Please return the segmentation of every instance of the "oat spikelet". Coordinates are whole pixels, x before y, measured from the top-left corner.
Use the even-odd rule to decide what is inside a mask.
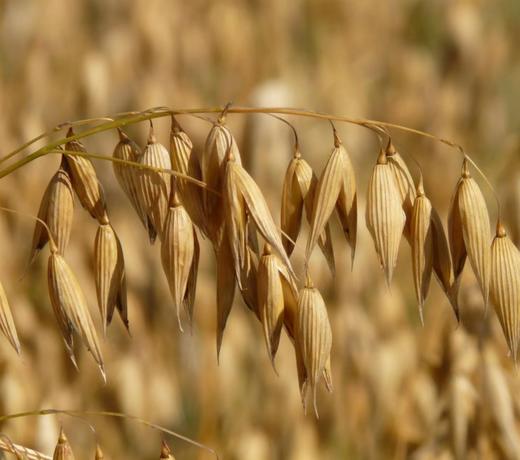
[[[146,213],[140,200],[139,189],[139,171],[137,168],[116,162],[112,162],[112,166],[117,180],[123,191],[131,203],[143,225],[147,228],[147,218]],[[140,147],[132,140],[119,128],[119,141],[113,152],[113,158],[138,163],[142,155]]]
[[[157,235],[161,239],[167,212],[168,212],[168,202],[170,194],[170,177],[168,173],[142,169],[139,172],[139,199],[147,216],[150,242],[153,243]],[[167,149],[161,144],[157,142],[153,129],[151,122],[147,145],[139,159],[141,164],[157,168],[167,169],[171,170],[171,164],[170,155]]]
[[[187,212],[180,202],[178,195],[177,190],[173,190],[163,232],[163,239],[161,247],[161,258],[164,271],[166,275],[176,311],[179,328],[183,332],[180,314],[182,308],[185,304],[185,300],[188,293],[188,286],[190,278],[192,275],[192,265],[194,261],[195,249],[194,229]]]
[[[176,120],[172,115],[172,122],[170,134],[170,148],[172,169],[182,174],[193,177],[197,179],[201,179],[201,174],[200,167],[197,156],[193,151],[193,145],[191,140]],[[200,188],[192,183],[178,178],[177,185],[180,196],[180,200],[188,213],[193,223],[206,234],[204,216],[202,208],[202,196]]]
[[[197,281],[198,271],[200,256],[200,247],[197,235],[195,228],[193,228],[193,238],[194,246],[193,257],[191,265],[190,272],[187,284],[185,296],[183,302],[186,313],[190,324],[190,328],[192,328],[193,322],[195,298],[197,285]]]
[[[2,283],[0,283],[0,329],[9,341],[18,354],[20,354],[20,344],[12,314],[5,291],[3,287]]]
[[[72,181],[72,185],[82,206],[89,212],[92,217],[96,219],[101,223],[106,223],[108,220],[104,193],[95,171],[94,167],[90,159],[85,157],[65,155],[69,168]],[[82,153],[87,153],[86,149],[79,140],[75,140],[66,144],[65,149],[71,151]],[[66,136],[69,137],[74,135],[72,128],[70,128]]]
[[[330,355],[332,343],[332,333],[325,304],[321,295],[318,290],[313,287],[309,278],[306,285],[300,292],[298,303],[298,313],[297,328],[298,342],[300,346],[307,377],[313,396],[313,403],[316,415],[318,418],[316,395],[318,382],[324,371],[327,365]]]
[[[310,166],[301,156],[297,149],[287,169],[284,182],[282,194],[281,221],[281,227],[283,232],[290,237],[291,241],[287,238],[283,239],[284,246],[289,257],[294,249],[294,245],[292,241],[296,242],[300,230],[303,211],[305,209],[306,218],[309,223],[311,222],[316,188],[318,180]],[[329,224],[327,224],[324,230],[318,239],[318,243],[326,259],[333,276],[335,272],[335,262]]]
[[[175,458],[172,453],[170,448],[167,443],[163,440],[162,443],[161,447],[160,460],[175,460]]]
[[[335,146],[316,186],[314,194],[310,234],[307,242],[306,253],[306,264],[309,261],[312,251],[326,227],[328,221],[333,211],[337,210],[346,237],[352,249],[352,261],[354,260],[357,232],[357,203],[356,186],[353,168],[346,150],[335,132]]]
[[[257,258],[256,254],[252,248],[248,245],[246,257],[249,259],[246,262],[245,266],[240,272],[240,291],[243,299],[246,305],[256,316],[261,321],[262,321],[260,308],[258,303],[257,282]]]
[[[213,126],[208,135],[205,143],[205,147],[200,158],[200,164],[202,176],[202,180],[213,190],[220,192],[223,185],[227,160],[228,156],[231,154],[237,163],[241,165],[241,158],[239,150],[234,137],[224,123],[220,121]],[[215,195],[203,190],[203,208],[208,219],[215,210],[211,206],[219,199]]]
[[[53,460],[74,460],[74,455],[72,449],[66,436],[64,432],[63,428],[61,428],[59,438],[53,454]]]
[[[96,291],[103,327],[104,334],[106,335],[106,328],[110,324],[115,309],[120,304],[119,310],[123,321],[128,329],[128,321],[126,317],[126,300],[127,296],[125,282],[125,267],[124,258],[121,245],[118,237],[111,224],[100,224],[98,228],[95,239],[94,248],[94,264]]]
[[[49,296],[70,356],[75,364],[72,348],[72,332],[75,331],[79,334],[98,365],[105,380],[105,374],[103,360],[96,331],[90,314],[85,296],[75,276],[62,256],[56,252],[55,246],[51,251],[48,263],[48,278]]]
[[[413,179],[405,162],[402,157],[395,148],[391,141],[389,141],[386,151],[387,160],[396,181],[401,199],[402,206],[406,216],[406,222],[404,230],[404,235],[410,243],[411,221],[413,208],[416,196],[416,191]]]
[[[44,193],[40,206],[38,214],[38,218],[47,224],[60,253],[64,254],[69,241],[73,221],[74,201],[73,190],[65,159],[63,159],[60,168],[52,178]],[[46,245],[49,239],[48,233],[42,223],[37,220],[34,230],[30,260],[34,260],[39,251]]]
[[[229,314],[233,304],[236,283],[235,280],[235,272],[233,266],[233,258],[228,240],[225,236],[216,252],[217,262],[217,351],[217,359],[219,359],[223,336]]]
[[[490,223],[489,216],[485,200],[476,182],[471,176],[469,172],[467,159],[463,161],[462,176],[459,182],[457,196],[458,194],[458,205],[464,243],[472,268],[476,276],[481,289],[486,307],[487,308],[489,292],[490,259],[491,255],[490,248],[491,240]]]
[[[424,303],[428,293],[433,267],[433,243],[431,219],[432,207],[430,201],[425,195],[421,176],[419,184],[417,188],[417,195],[414,202],[410,228],[410,237],[412,249],[412,262],[416,295],[418,303],[421,322],[424,325],[423,310]]]
[[[266,244],[258,266],[257,284],[258,306],[260,310],[267,350],[273,366],[276,371],[274,360],[278,348],[283,324],[284,304],[284,299],[280,268],[281,264],[277,256],[273,255],[270,246]]]
[[[507,234],[500,221],[497,224],[496,236],[493,241],[491,251],[491,267],[490,290],[491,300],[494,306],[501,325],[512,356],[516,363],[520,334],[520,253]]]
[[[391,169],[387,161],[386,155],[382,149],[370,180],[367,199],[366,216],[367,226],[371,234],[380,263],[385,272],[387,284],[390,284],[397,261],[399,246],[405,223],[406,217],[401,205],[400,195]]]
[[[231,154],[226,169],[226,185],[224,191],[225,195],[224,202],[229,204],[230,208],[226,206],[227,215],[226,224],[229,232],[228,236],[235,259],[238,257],[242,267],[244,261],[246,240],[245,215],[246,211],[253,221],[258,231],[277,253],[292,277],[296,278],[289,259],[284,249],[280,235],[261,191],[256,183],[240,164],[235,161]],[[234,240],[237,236],[239,239],[238,243]]]

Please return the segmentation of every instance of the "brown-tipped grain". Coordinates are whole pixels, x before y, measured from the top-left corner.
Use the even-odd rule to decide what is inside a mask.
[[[261,313],[258,302],[257,285],[257,278],[258,274],[257,263],[257,256],[254,250],[248,245],[246,254],[247,260],[245,265],[240,272],[240,281],[239,286],[241,295],[248,309],[252,311],[261,322]]]
[[[280,234],[273,219],[261,190],[252,178],[239,163],[230,159],[226,169],[226,174],[225,203],[239,202],[230,210],[235,214],[231,217],[235,223],[238,234],[246,231],[241,221],[241,214],[243,211],[242,202],[245,206],[248,214],[252,219],[258,231],[276,252],[290,273],[292,277],[296,278],[289,259],[285,251]],[[238,242],[230,240],[230,244],[234,244],[238,251],[242,250],[242,246],[237,246]],[[225,225],[232,219],[228,218]],[[231,232],[228,237],[232,238]]]
[[[470,263],[480,286],[484,298],[484,302],[487,307],[489,295],[489,288],[490,262],[491,254],[490,249],[491,241],[490,220],[485,200],[476,182],[469,173],[467,166],[467,160],[464,161],[462,176],[459,183],[458,204],[461,221],[464,242]]]
[[[186,210],[179,201],[175,202],[169,206],[163,231],[163,238],[161,248],[161,257],[163,268],[167,278],[177,316],[178,324],[181,331],[183,330],[181,320],[180,313],[188,293],[189,282],[192,275],[192,265],[194,261],[195,251],[195,237],[192,223]]]
[[[401,199],[402,206],[406,216],[406,223],[403,233],[407,240],[410,241],[411,223],[413,208],[416,196],[416,191],[413,179],[403,158],[395,148],[390,141],[386,149],[386,155],[388,163],[396,181]]]
[[[278,348],[283,324],[284,304],[284,300],[283,289],[279,267],[281,264],[277,256],[271,253],[270,245],[266,245],[263,254],[260,259],[258,267],[257,284],[258,307],[260,311],[264,331],[264,335],[269,356],[274,368],[274,359]]]
[[[406,216],[402,208],[400,194],[392,171],[387,161],[386,156],[382,150],[380,156],[371,176],[368,191],[366,210],[366,223],[372,237],[380,263],[385,272],[387,283],[390,283],[397,260],[399,246],[406,220]]]
[[[115,176],[120,186],[132,205],[143,225],[147,228],[147,219],[145,210],[143,204],[140,200],[139,187],[139,169],[117,162],[112,163]],[[139,163],[142,155],[141,148],[121,130],[119,131],[120,139],[113,152],[113,158],[121,160]]]
[[[38,218],[46,223],[59,252],[63,255],[69,242],[73,222],[74,202],[73,189],[70,177],[67,168],[66,163],[62,162],[60,168],[52,178],[44,193],[38,213]],[[40,221],[37,221],[34,229],[30,259],[33,260],[36,255],[47,243],[49,239],[48,231]]]
[[[147,216],[149,237],[152,244],[157,236],[161,239],[167,212],[171,185],[170,177],[168,173],[142,169],[138,173],[139,183],[139,200]],[[167,149],[161,144],[157,142],[153,132],[153,128],[151,126],[148,141],[139,162],[144,165],[164,169],[171,169],[171,164],[170,155]]]
[[[433,243],[431,219],[432,207],[430,201],[425,195],[422,186],[422,177],[419,185],[413,207],[410,229],[410,238],[412,250],[412,258],[413,276],[416,295],[418,303],[421,322],[424,324],[423,313],[423,308],[425,300],[428,294],[431,277],[433,269]]]
[[[53,456],[53,460],[74,460],[74,455],[72,449],[66,436],[62,428],[60,432],[59,438],[55,448]]]
[[[11,310],[8,301],[3,285],[0,282],[0,329],[6,337],[18,354],[20,353],[20,344]]]
[[[105,223],[108,221],[104,193],[91,160],[87,157],[67,155],[65,154],[72,181],[72,185],[82,206],[89,212],[92,217],[96,219],[101,223]],[[87,153],[87,151],[82,143],[77,139],[66,144],[65,150],[81,153]],[[67,135],[69,136],[74,135],[71,128]]]
[[[229,314],[231,310],[233,303],[236,284],[235,279],[235,272],[233,266],[233,258],[227,237],[224,237],[221,242],[216,254],[217,260],[217,271],[216,275],[217,279],[217,359],[219,359],[224,332]]]
[[[49,257],[48,266],[48,280],[49,296],[71,359],[74,361],[74,357],[72,349],[72,332],[74,331],[80,335],[84,344],[90,352],[98,365],[102,374],[103,378],[105,378],[103,359],[97,334],[90,313],[85,296],[75,276],[63,257],[57,253],[51,253]]]
[[[316,396],[317,390],[317,384],[325,369],[330,356],[332,341],[332,333],[325,304],[319,291],[308,284],[306,287],[301,290],[298,303],[298,318],[297,325],[298,343],[300,347],[308,381],[312,392],[313,403],[316,414],[318,417]]]
[[[126,298],[127,296],[125,282],[125,267],[124,258],[121,245],[117,235],[110,224],[100,224],[98,228],[95,239],[94,248],[94,267],[97,298],[103,325],[103,330],[106,335],[106,327],[110,324],[114,311],[119,303],[126,305]],[[128,325],[124,313],[119,309],[126,327]]]
[[[491,263],[490,292],[491,300],[494,306],[501,325],[509,348],[512,356],[515,361],[517,356],[520,334],[520,253],[505,231],[504,227],[499,223],[497,226],[497,231],[491,247]]]

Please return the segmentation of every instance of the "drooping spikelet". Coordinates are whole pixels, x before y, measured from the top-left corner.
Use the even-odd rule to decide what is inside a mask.
[[[289,284],[291,281],[284,266],[276,255],[272,254],[271,248],[267,243],[264,248],[264,252],[259,261],[257,279],[257,286],[258,306],[262,321],[267,349],[274,368],[274,360],[278,347],[283,324],[284,308],[284,294],[282,280],[282,276]]]
[[[197,156],[193,151],[193,145],[191,140],[179,124],[173,115],[170,134],[170,148],[172,169],[180,173],[197,179],[201,179],[201,174],[200,167]],[[206,233],[204,216],[202,206],[202,194],[200,188],[192,183],[178,178],[177,185],[181,202],[188,213],[193,223],[205,233]]]
[[[53,454],[53,460],[74,460],[74,455],[72,449],[66,436],[64,432],[63,428],[61,428],[59,438]]]
[[[205,182],[210,189],[219,193],[223,192],[228,157],[232,156],[237,164],[241,165],[241,158],[239,150],[235,140],[229,129],[225,125],[224,120],[220,119],[214,125],[207,136],[204,149],[201,153],[199,159],[202,181]],[[210,238],[215,246],[218,246],[225,217],[222,207],[222,198],[208,190],[202,190],[202,206],[208,233]]]
[[[141,169],[139,172],[139,200],[147,216],[150,242],[153,243],[156,237],[162,238],[162,232],[168,209],[168,203],[170,192],[170,176],[165,172]],[[157,142],[151,122],[147,145],[138,161],[142,164],[156,168],[171,170],[171,165],[170,154],[166,148],[161,144]]]
[[[247,241],[246,220],[246,214],[251,217],[258,231],[277,253],[292,277],[295,278],[291,264],[283,246],[281,238],[262,193],[257,184],[239,163],[230,155],[226,168],[224,195],[224,211],[226,215],[226,227],[237,276],[239,278],[240,267],[244,267]]]
[[[9,341],[18,354],[20,353],[20,344],[12,314],[5,291],[3,287],[2,283],[0,283],[0,329]]]
[[[311,229],[306,249],[306,262],[308,263],[312,252],[335,208],[338,213],[346,238],[352,248],[352,261],[354,260],[357,234],[357,206],[356,183],[353,168],[349,157],[335,130],[335,146],[323,171],[318,182],[314,193]]]
[[[195,252],[195,235],[192,223],[187,212],[180,202],[176,186],[172,185],[171,197],[163,231],[163,239],[161,247],[161,258],[164,271],[166,275],[176,311],[179,328],[183,332],[180,315],[181,308],[185,303],[186,297],[190,295],[189,286],[189,281],[192,274],[192,267],[194,262]]]
[[[75,363],[72,345],[72,337],[74,331],[80,335],[85,345],[92,355],[99,367],[105,380],[104,364],[97,335],[88,307],[85,296],[75,276],[63,257],[57,251],[56,247],[52,243],[48,264],[48,283],[50,300],[64,338],[71,360]]]
[[[325,304],[321,295],[308,279],[305,287],[301,290],[298,301],[297,342],[300,346],[307,379],[305,382],[309,384],[313,395],[313,402],[316,416],[318,416],[316,396],[318,380],[323,374],[329,360],[332,343],[332,333]],[[302,398],[304,399],[307,392],[307,387],[305,383],[304,385]]]
[[[117,180],[125,194],[131,203],[143,225],[147,228],[147,222],[146,213],[140,200],[139,189],[139,170],[135,167],[130,166],[116,162],[112,162],[113,170]],[[136,163],[140,161],[142,154],[140,147],[132,140],[119,128],[119,141],[113,152],[113,157],[120,160],[129,161]]]
[[[423,306],[429,290],[430,281],[433,268],[433,242],[431,218],[432,208],[430,201],[425,195],[421,176],[413,206],[410,230],[410,238],[412,249],[412,260],[413,274],[416,296],[418,303],[421,322],[424,324],[423,313]]]
[[[89,212],[92,217],[96,219],[101,223],[106,223],[108,220],[104,193],[91,160],[85,157],[65,154],[71,177],[72,185],[82,206]],[[87,151],[82,143],[77,139],[66,144],[65,150],[81,153],[87,153]],[[74,135],[72,128],[70,128],[66,136],[69,137]]]
[[[491,249],[491,263],[490,292],[491,300],[494,306],[501,325],[509,348],[512,356],[515,361],[517,355],[520,336],[520,253],[507,234],[500,221],[497,224],[496,236],[493,241]]]
[[[217,266],[217,271],[216,275],[217,279],[217,359],[219,359],[223,336],[229,314],[231,310],[233,303],[236,284],[234,267],[232,254],[228,239],[225,237],[221,239],[221,243],[216,252]]]
[[[387,160],[396,181],[401,199],[402,206],[406,216],[406,222],[403,234],[409,242],[410,240],[411,222],[414,203],[416,196],[416,191],[413,179],[405,162],[400,154],[395,148],[390,140],[386,149]]]
[[[285,176],[282,193],[281,214],[281,230],[290,238],[284,238],[283,243],[289,257],[294,249],[294,242],[296,242],[300,231],[303,212],[305,210],[307,221],[311,222],[314,204],[315,192],[318,180],[310,166],[301,156],[299,150],[296,150],[294,155],[288,166]],[[335,263],[329,224],[327,223],[324,230],[318,239],[318,243],[326,259],[330,269],[333,274],[335,273]]]
[[[465,262],[466,252],[483,294],[485,305],[487,306],[489,294],[490,254],[491,237],[489,216],[485,200],[477,184],[470,174],[466,158],[462,167],[462,174],[457,186],[452,203],[449,221],[450,233],[450,243],[456,283],[458,281]]]
[[[367,226],[371,234],[380,263],[385,272],[387,283],[390,284],[396,263],[401,238],[406,220],[406,216],[402,208],[400,194],[392,171],[388,163],[385,152],[381,150],[369,184],[366,211],[366,218]]]
[[[106,335],[106,329],[112,319],[114,311],[117,307],[126,328],[128,329],[128,319],[126,316],[127,295],[125,281],[125,266],[124,257],[121,244],[118,237],[113,228],[110,224],[100,224],[98,228],[95,239],[94,250],[94,264],[96,291],[104,332]]]
[[[52,178],[44,193],[38,213],[38,218],[46,223],[57,246],[59,252],[63,255],[68,244],[72,227],[74,206],[74,201],[73,190],[65,158],[63,158],[59,169]],[[30,260],[33,260],[37,254],[47,243],[49,239],[48,232],[40,221],[37,221],[34,230]]]

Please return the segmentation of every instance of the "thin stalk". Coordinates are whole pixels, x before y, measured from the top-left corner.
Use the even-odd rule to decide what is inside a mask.
[[[82,411],[72,410],[50,409],[44,409],[42,410],[21,412],[19,413],[4,415],[0,416],[0,423],[9,420],[31,416],[58,415],[65,415],[75,417],[96,416],[118,418],[124,419],[136,422],[169,435],[211,453],[218,460],[219,460],[219,456],[215,450],[186,436],[180,434],[164,427],[136,416],[128,415],[120,412],[104,411]]]

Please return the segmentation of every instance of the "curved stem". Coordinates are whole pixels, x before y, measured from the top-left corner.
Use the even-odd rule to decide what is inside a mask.
[[[71,410],[49,409],[42,409],[44,410],[30,411],[0,416],[0,422],[30,416],[59,415],[65,415],[74,417],[95,416],[109,417],[116,418],[120,418],[136,422],[148,427],[162,432],[211,453],[218,460],[219,460],[219,456],[215,450],[186,436],[180,434],[172,430],[170,430],[162,426],[138,417],[118,412],[106,411],[83,411]]]

